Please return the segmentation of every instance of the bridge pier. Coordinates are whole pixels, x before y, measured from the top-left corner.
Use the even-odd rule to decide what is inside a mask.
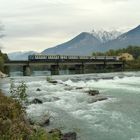
[[[51,75],[59,75],[59,65],[51,65]]]
[[[84,74],[85,73],[85,69],[83,64],[81,65],[75,65],[75,73],[78,74]]]
[[[31,74],[31,70],[29,66],[23,66],[23,76],[30,76]]]

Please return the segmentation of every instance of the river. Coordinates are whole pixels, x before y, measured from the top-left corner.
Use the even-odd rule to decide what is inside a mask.
[[[0,81],[1,88],[6,95],[9,95],[10,79],[12,78],[16,85],[17,84],[24,80],[28,88],[27,89],[28,98],[31,102],[34,98],[40,98],[43,102],[43,104],[32,104],[27,107],[27,112],[28,116],[34,119],[40,119],[45,113],[49,113],[52,116],[51,121],[49,128],[60,128],[63,132],[73,131],[77,132],[79,140],[140,140],[140,72],[121,72],[117,73],[100,73],[96,74],[74,75],[68,75],[52,76],[50,77],[58,81],[58,83],[54,84],[47,82],[46,77],[48,76],[16,77],[12,77],[4,79]],[[89,102],[91,97],[85,92],[92,89],[99,90],[101,94],[109,99],[103,101],[99,101],[94,103]],[[41,89],[41,91],[36,91],[37,88]]]

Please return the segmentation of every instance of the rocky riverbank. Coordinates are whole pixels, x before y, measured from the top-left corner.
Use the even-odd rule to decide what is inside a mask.
[[[49,131],[48,131],[42,127],[48,125],[49,125],[49,118],[47,117],[40,123],[36,123],[31,120],[28,117],[27,119],[26,113],[24,109],[18,101],[19,100],[15,100],[10,97],[6,97],[5,95],[0,92],[0,140],[16,140],[20,139],[25,140],[35,140],[33,139],[40,140],[76,140],[76,136],[77,137],[75,132],[69,132],[64,134],[58,129],[53,129]]]

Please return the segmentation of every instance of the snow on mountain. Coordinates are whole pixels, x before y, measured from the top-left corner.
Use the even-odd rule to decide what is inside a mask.
[[[140,25],[138,26],[135,28],[134,28],[127,32],[121,35],[115,39],[107,42],[101,45],[100,47],[105,49],[102,50],[105,51],[106,51],[110,49],[116,49],[125,48],[129,46],[130,45],[136,46],[140,46]]]
[[[105,43],[111,40],[114,40],[115,39],[123,33],[120,32],[115,30],[113,31],[97,30],[92,30],[92,32],[91,32],[94,37],[95,37],[103,43]]]

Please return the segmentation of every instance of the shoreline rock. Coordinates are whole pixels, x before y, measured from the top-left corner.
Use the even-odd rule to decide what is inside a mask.
[[[63,134],[63,135],[61,140],[76,140],[77,139],[77,135],[76,132],[70,132]]]
[[[58,138],[60,138],[62,140],[76,140],[77,139],[77,135],[76,132],[69,132],[62,134],[64,133],[60,132],[62,131],[56,128],[55,128],[51,130],[50,129],[49,134],[58,136]]]
[[[5,78],[9,76],[5,74],[0,71],[0,78]]]
[[[94,103],[100,101],[107,100],[108,98],[104,96],[99,95],[101,96],[97,95],[92,98],[89,98],[87,102],[90,103]]]

